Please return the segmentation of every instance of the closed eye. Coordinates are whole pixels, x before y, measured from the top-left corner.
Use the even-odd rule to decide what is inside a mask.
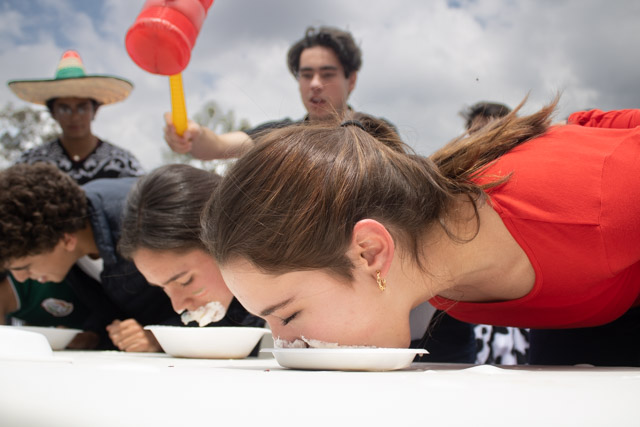
[[[190,277],[187,281],[183,283],[178,283],[181,285],[179,286],[185,287],[189,285],[193,282],[193,277]]]
[[[297,317],[300,312],[295,312],[295,313],[285,319],[282,319],[282,325],[285,326]]]

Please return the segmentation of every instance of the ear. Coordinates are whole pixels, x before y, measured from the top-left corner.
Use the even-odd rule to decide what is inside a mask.
[[[354,89],[356,84],[357,78],[357,71],[352,71],[348,79],[348,93],[350,94]]]
[[[380,223],[372,219],[364,219],[357,222],[353,230],[352,240],[348,252],[355,264],[363,266],[367,269],[375,276],[375,271],[379,270],[383,276],[387,274],[394,256],[395,250],[395,244],[392,237],[387,229]]]
[[[78,238],[76,233],[64,233],[62,238],[61,239],[62,244],[65,250],[71,252],[77,247],[78,242]]]

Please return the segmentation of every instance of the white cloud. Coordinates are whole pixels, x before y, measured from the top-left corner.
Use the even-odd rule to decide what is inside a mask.
[[[22,15],[17,12],[11,10],[7,10],[6,6],[0,10],[0,49],[11,49],[11,40],[22,36],[21,30],[22,22],[24,18]]]

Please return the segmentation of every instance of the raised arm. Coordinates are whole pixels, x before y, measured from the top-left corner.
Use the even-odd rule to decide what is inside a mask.
[[[216,134],[210,129],[201,126],[189,119],[187,129],[182,136],[177,134],[172,122],[172,118],[170,113],[165,113],[165,120],[164,137],[166,142],[173,151],[182,154],[190,153],[195,158],[202,160],[222,159],[239,157],[247,151],[253,145],[253,141],[249,135],[242,131],[238,131],[222,134]]]

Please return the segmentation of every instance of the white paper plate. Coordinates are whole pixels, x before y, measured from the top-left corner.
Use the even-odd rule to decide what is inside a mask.
[[[428,354],[428,350],[422,349],[388,348],[356,348],[352,349],[344,348],[333,349],[311,348],[272,348],[260,350],[262,352],[271,352],[281,366],[294,369],[315,370],[375,371],[386,371],[407,368],[418,354]]]
[[[47,360],[53,358],[52,350],[46,338],[41,334],[23,330],[15,326],[8,326],[2,325],[0,328],[0,359],[19,360]]]
[[[17,328],[28,331],[39,333],[45,336],[49,343],[52,350],[63,350],[78,333],[82,332],[82,330],[69,328],[42,327],[32,326],[14,326]]]
[[[144,329],[152,331],[165,353],[176,357],[222,359],[237,359],[247,357],[265,334],[271,333],[270,329],[250,327],[187,327],[155,325],[145,326]]]

